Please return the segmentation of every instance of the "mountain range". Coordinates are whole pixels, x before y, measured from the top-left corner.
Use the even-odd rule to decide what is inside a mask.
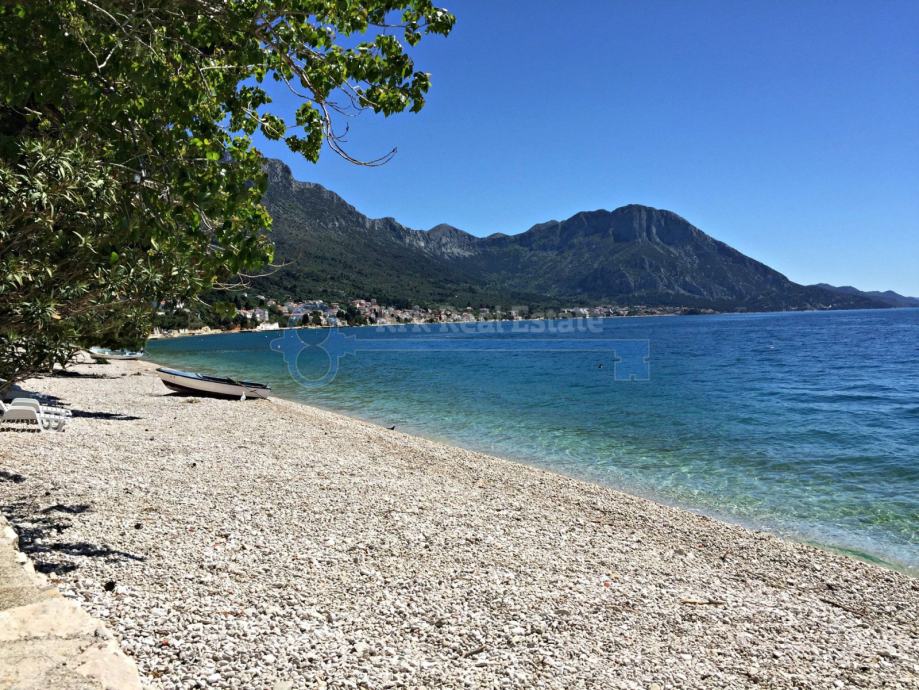
[[[886,306],[894,308],[909,307],[919,307],[919,298],[906,296],[902,295],[891,290],[883,291],[863,291],[851,286],[833,286],[825,283],[821,283],[814,286],[836,292],[840,294],[858,295],[863,296],[882,303]]]
[[[579,213],[565,220],[544,222],[520,234],[477,237],[444,223],[425,231],[408,228],[392,218],[370,219],[334,193],[317,184],[295,180],[286,164],[272,159],[267,163],[268,183],[264,201],[273,218],[272,236],[281,268],[254,283],[261,292],[278,297],[322,298],[332,302],[360,297],[398,306],[448,304],[459,307],[525,305],[536,308],[606,304],[707,308],[722,311],[755,311],[919,306],[919,301],[892,293],[865,293],[849,287],[796,284],[775,270],[714,239],[673,212],[637,205]]]

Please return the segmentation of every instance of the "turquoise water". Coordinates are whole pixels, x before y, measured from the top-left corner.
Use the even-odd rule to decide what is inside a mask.
[[[355,352],[340,359],[340,369],[329,385],[304,387],[291,377],[283,355],[269,346],[281,333],[248,333],[149,341],[147,356],[158,363],[269,382],[278,396],[310,403],[411,432],[516,459],[784,535],[845,550],[919,573],[919,309],[896,310],[606,319],[586,321],[522,322],[473,326],[429,327],[424,331],[387,328],[342,329]],[[302,377],[316,380],[329,365],[325,353],[311,347],[294,360]],[[311,344],[320,342],[327,330],[294,331]],[[650,353],[647,366],[633,359],[646,347]],[[637,381],[616,380],[637,372]],[[614,364],[613,348],[624,361]]]

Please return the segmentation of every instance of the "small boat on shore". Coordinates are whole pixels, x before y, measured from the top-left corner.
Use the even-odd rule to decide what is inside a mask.
[[[244,381],[226,377],[215,377],[193,372],[189,372],[164,368],[158,368],[156,372],[167,387],[180,393],[244,399],[249,398],[258,398],[267,399],[270,392],[270,386],[266,384]]]
[[[141,358],[144,354],[143,350],[138,351],[134,351],[123,349],[113,349],[97,347],[91,347],[88,352],[92,358],[98,360],[102,359],[111,360],[136,360]]]

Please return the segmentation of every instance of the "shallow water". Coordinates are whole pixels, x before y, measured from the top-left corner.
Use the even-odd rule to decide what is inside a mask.
[[[517,459],[749,525],[837,548],[919,573],[919,309],[677,317],[620,318],[585,321],[524,322],[410,329],[377,328],[341,329],[339,345],[354,351],[339,359],[340,369],[327,385],[301,385],[290,372],[310,383],[326,372],[330,361],[323,350],[310,346],[293,359],[298,342],[284,341],[292,368],[269,343],[284,335],[278,332],[233,334],[149,341],[147,357],[161,364],[272,383],[275,394],[468,447]],[[311,344],[320,343],[328,330],[285,331]]]

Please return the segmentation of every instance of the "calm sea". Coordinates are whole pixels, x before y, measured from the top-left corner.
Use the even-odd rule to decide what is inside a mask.
[[[919,309],[552,321],[404,329],[382,328],[341,329],[320,348],[321,341],[333,332],[316,329],[284,332],[299,339],[270,344],[282,333],[245,333],[151,341],[146,349],[151,360],[175,367],[270,382],[276,395],[346,413],[401,430],[516,459],[750,526],[754,526],[919,573]]]

